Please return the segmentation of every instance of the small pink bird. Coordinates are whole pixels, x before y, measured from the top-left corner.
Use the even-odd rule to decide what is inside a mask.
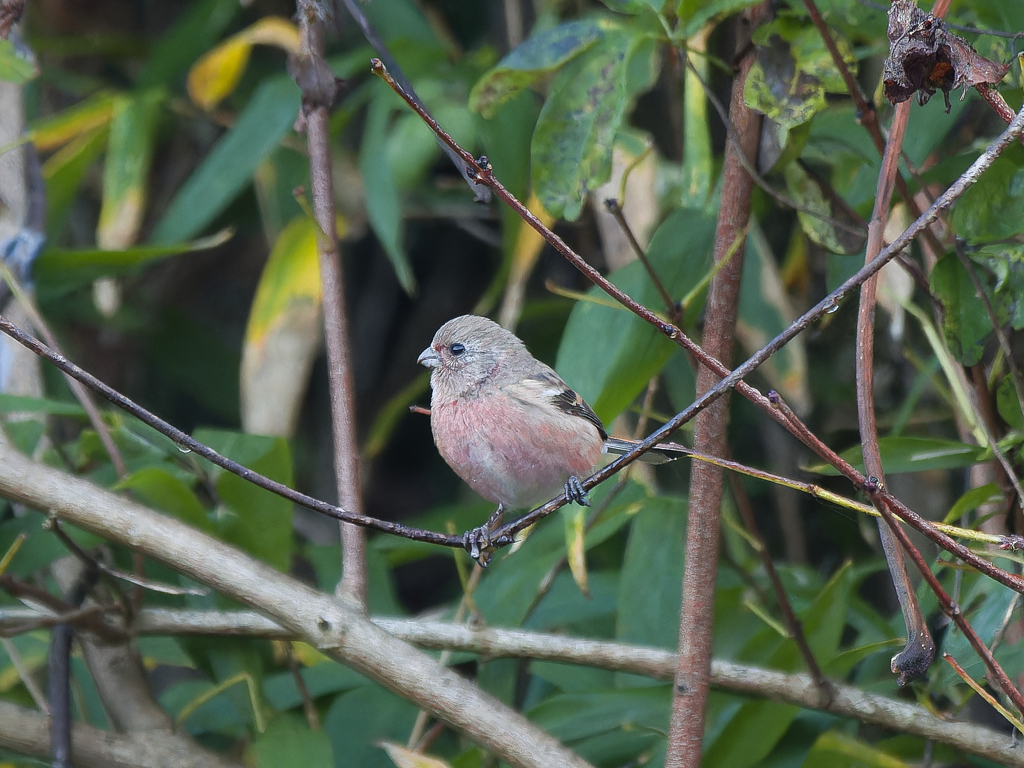
[[[590,475],[605,452],[626,453],[634,446],[631,441],[609,438],[601,421],[587,403],[563,381],[555,371],[533,357],[518,337],[487,318],[466,314],[448,321],[437,331],[429,347],[420,354],[417,362],[431,369],[431,426],[436,446],[448,465],[477,493],[499,507],[485,526],[467,534],[470,553],[476,560],[489,546],[488,534],[506,509],[527,508],[548,500],[563,491],[567,500],[589,505],[579,479]],[[680,455],[677,450],[666,447],[665,453]],[[665,455],[651,460],[668,461]]]

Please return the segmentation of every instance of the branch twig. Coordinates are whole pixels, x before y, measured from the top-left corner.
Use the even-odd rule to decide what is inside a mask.
[[[329,126],[329,105],[317,100],[308,87],[303,94],[303,115],[305,121],[314,211],[319,229],[325,236],[317,238],[330,395],[335,476],[339,505],[358,516],[362,511],[358,442],[356,438],[355,399],[345,295],[345,282],[338,251]],[[342,552],[342,578],[337,593],[365,607],[367,575],[364,532],[360,527],[342,523],[341,528]],[[316,11],[317,0],[298,0],[298,12],[303,55],[323,62],[323,29]]]

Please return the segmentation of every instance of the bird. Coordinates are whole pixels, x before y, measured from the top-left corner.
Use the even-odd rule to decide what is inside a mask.
[[[579,478],[589,476],[607,452],[628,453],[637,442],[609,436],[598,414],[550,367],[535,358],[516,335],[486,317],[464,314],[445,323],[439,328],[416,362],[430,369],[431,398],[430,419],[435,446],[446,462],[477,494],[499,506],[485,525],[466,534],[467,550],[479,563],[490,547],[489,535],[506,510],[528,508],[564,493],[567,502],[590,505]],[[684,446],[661,443],[648,461],[659,463],[684,454]]]

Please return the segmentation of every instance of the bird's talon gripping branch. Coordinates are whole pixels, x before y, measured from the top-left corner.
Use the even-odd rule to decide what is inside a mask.
[[[463,537],[463,545],[469,555],[482,567],[487,567],[491,560],[494,552],[503,544],[496,539],[492,539],[492,535],[503,519],[504,513],[504,506],[499,504],[495,511],[482,526],[466,532]]]
[[[564,487],[566,502],[575,502],[580,505],[586,507],[590,507],[590,502],[580,480],[574,476],[570,476],[566,482]]]
[[[472,559],[482,567],[488,567],[496,548],[490,537],[491,532],[487,524],[466,532],[463,537],[463,546]]]

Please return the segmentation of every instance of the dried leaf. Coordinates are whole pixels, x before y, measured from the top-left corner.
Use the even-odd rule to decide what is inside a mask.
[[[890,41],[890,55],[885,61],[883,74],[884,92],[891,103],[896,104],[906,101],[916,92],[920,104],[924,105],[937,90],[943,90],[947,113],[950,109],[949,94],[951,90],[998,83],[1008,71],[1009,65],[1003,65],[983,57],[964,39],[947,31],[942,19],[918,9],[912,0],[894,0],[889,12],[888,36]]]

